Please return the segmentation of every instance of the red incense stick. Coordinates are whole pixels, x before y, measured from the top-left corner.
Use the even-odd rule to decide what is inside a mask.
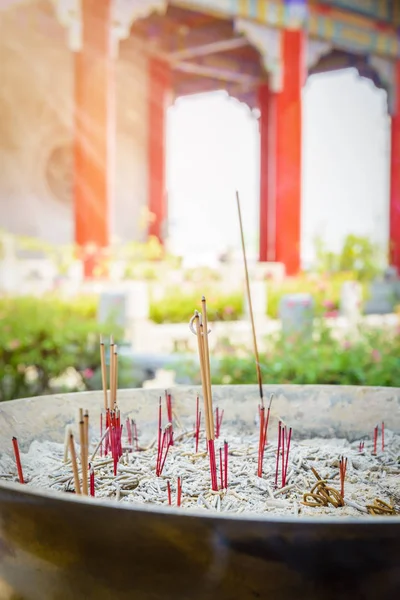
[[[286,426],[282,426],[281,435],[281,445],[282,449],[281,454],[281,487],[284,487],[284,480],[285,460],[285,445],[287,433],[286,428]]]
[[[376,455],[377,453],[377,446],[378,434],[379,428],[377,425],[374,429],[374,441],[373,454]]]
[[[224,487],[224,478],[223,471],[222,452],[222,448],[219,449],[220,468],[220,486],[222,490]]]
[[[292,429],[291,426],[289,429],[289,433],[287,438],[286,449],[285,464],[283,480],[282,487],[285,487],[286,483],[287,473],[288,469],[288,465],[290,450],[291,439],[292,433]],[[286,426],[285,428],[285,436],[286,434]]]
[[[167,481],[167,487],[168,501],[168,505],[170,505],[170,507],[172,503],[171,496],[171,488],[170,483],[171,482]]]
[[[264,454],[267,443],[268,425],[269,425],[270,413],[273,395],[271,395],[266,417],[265,416],[265,410],[264,406],[259,406],[260,426],[259,450],[258,457],[258,476],[262,478],[263,462]]]
[[[95,495],[95,481],[94,472],[93,468],[90,468],[90,494],[93,498]]]
[[[156,475],[159,476],[160,474],[160,470],[162,458],[162,453],[165,437],[163,436],[162,438],[161,430],[160,428],[159,433],[159,442],[157,452],[156,471]]]
[[[171,426],[169,423],[165,428],[162,436],[162,440],[159,453],[157,457],[156,474],[159,477],[162,473],[167,456],[169,449],[172,444],[171,441],[171,434],[168,432]],[[165,455],[164,453],[165,448]]]
[[[111,447],[111,438],[110,417],[110,413],[109,409],[107,409],[106,414],[106,429],[108,429],[108,434],[106,435],[105,442],[105,456],[107,457],[109,451]]]
[[[113,425],[111,432],[111,444],[113,460],[114,474],[115,477],[117,474],[118,457],[117,450],[116,431],[114,426]]]
[[[343,455],[339,461],[340,477],[340,483],[341,487],[340,492],[342,499],[344,498],[344,487],[348,458],[344,459]]]
[[[211,482],[212,490],[214,491],[218,491],[217,472],[216,465],[215,450],[214,441],[215,440],[211,439],[208,442],[209,456],[210,466]]]
[[[384,451],[385,447],[385,426],[383,421],[382,423],[381,435],[382,439],[381,438],[382,446],[382,452]]]
[[[279,464],[279,460],[281,444],[281,423],[279,420],[278,440],[277,453],[276,462],[275,481],[275,487],[277,487],[278,479]]]
[[[224,485],[225,489],[229,488],[228,487],[228,444],[225,440],[224,443]]]
[[[168,394],[166,390],[165,394],[166,396],[166,404],[168,421],[171,425],[170,429],[169,430],[170,440],[170,444],[174,446],[173,435],[173,419],[172,402],[172,398],[171,394]]]
[[[263,439],[263,443],[264,451],[267,444],[267,438],[268,428],[270,416],[270,411],[272,399],[271,399],[269,407],[267,409],[267,415],[265,421],[264,434]]]
[[[178,477],[177,484],[177,506],[180,507],[181,505],[182,487],[181,481],[181,477]]]
[[[360,442],[359,445],[359,452],[361,453],[364,449],[364,442]]]
[[[13,446],[16,463],[17,467],[19,481],[22,485],[23,484],[25,483],[23,475],[22,467],[20,457],[18,442],[17,438],[14,436],[12,439]]]
[[[104,414],[100,413],[100,441],[101,439],[100,448],[100,457],[103,457],[103,415]]]
[[[257,473],[258,477],[262,477],[263,458],[264,450],[263,446],[264,434],[264,426],[265,410],[264,406],[259,405],[259,418],[260,422],[259,429],[259,437],[258,460],[258,468]]]

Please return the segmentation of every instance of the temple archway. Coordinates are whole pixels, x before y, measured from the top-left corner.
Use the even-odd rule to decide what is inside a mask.
[[[259,125],[256,117],[247,105],[221,91],[180,98],[169,111],[168,120],[167,169],[169,217],[169,230],[173,249],[180,253],[184,247],[189,255],[196,252],[209,260],[227,251],[239,249],[240,243],[235,196],[235,188],[241,191],[243,216],[249,254],[257,255],[259,232]]]
[[[377,59],[379,71],[368,58],[335,51],[322,57],[311,70],[303,95],[303,177],[301,254],[306,265],[314,254],[313,239],[316,235],[320,236],[333,251],[338,251],[345,234],[352,233],[368,237],[385,251],[388,246],[389,231],[390,159],[390,118],[388,113],[392,99],[392,91],[385,80],[385,72]]]

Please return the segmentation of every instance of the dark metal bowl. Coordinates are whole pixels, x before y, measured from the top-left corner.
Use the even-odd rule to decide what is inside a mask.
[[[0,600],[132,599],[136,600],[243,599],[265,598],[270,600],[395,599],[400,597],[400,519],[396,517],[334,518],[285,518],[197,513],[173,508],[131,506],[80,498],[72,494],[53,493],[14,483],[0,482]],[[265,386],[266,394],[275,391],[274,420],[279,416],[292,425],[297,436],[346,436],[349,440],[371,434],[376,423],[384,420],[388,429],[400,432],[400,389],[315,386]],[[75,421],[78,407],[89,408],[92,422],[96,423],[102,403],[102,393],[90,392],[13,401],[0,405],[0,453],[11,453],[11,436],[17,434],[22,450],[34,439],[63,441],[65,424]],[[256,386],[216,386],[213,401],[226,410],[224,419],[253,428],[258,401]],[[123,390],[119,402],[122,413],[136,417],[143,431],[143,423],[148,423],[148,432],[156,430],[157,403],[160,392],[156,390]],[[174,406],[180,417],[193,416],[197,388],[178,388],[173,391]]]

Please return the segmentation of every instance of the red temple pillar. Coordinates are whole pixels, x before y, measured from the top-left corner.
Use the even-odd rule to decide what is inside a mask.
[[[93,276],[100,262],[101,250],[109,244],[109,215],[111,139],[112,126],[111,115],[114,83],[113,79],[112,62],[110,55],[111,33],[111,8],[112,0],[81,0],[82,38],[82,48],[75,56],[75,90],[74,199],[75,221],[75,242],[83,249],[85,278]]]
[[[270,106],[270,93],[268,83],[261,83],[258,89],[258,106],[260,113],[259,125],[260,139],[260,182],[259,205],[259,260],[262,262],[275,259],[271,254],[271,241],[273,241],[273,233],[270,226],[274,226],[274,220],[271,211],[271,200],[270,179],[269,175],[271,166],[270,165],[269,136],[270,132],[269,114]]]
[[[271,112],[274,116],[275,124],[275,163],[274,167],[275,177],[276,251],[275,260],[285,265],[287,275],[294,275],[300,270],[301,184],[301,170],[302,122],[301,99],[302,87],[305,79],[304,40],[304,31],[282,31],[281,46],[281,58],[283,65],[283,74],[281,90],[271,98]]]
[[[395,69],[395,83],[394,87],[395,99],[394,111],[391,122],[391,153],[390,176],[390,200],[389,247],[390,263],[400,271],[400,60],[398,60]]]
[[[166,162],[165,158],[166,136],[166,114],[168,97],[171,86],[171,73],[169,65],[162,60],[151,58],[149,62],[149,87],[148,138],[148,207],[151,217],[148,233],[157,237],[160,242],[164,243],[165,228],[167,217],[166,178]]]

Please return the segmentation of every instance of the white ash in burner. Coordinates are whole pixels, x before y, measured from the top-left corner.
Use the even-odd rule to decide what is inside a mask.
[[[393,506],[396,512],[400,512],[400,435],[385,430],[385,450],[373,455],[373,443],[366,441],[363,451],[359,452],[359,442],[350,443],[343,439],[313,439],[301,441],[292,440],[285,488],[281,488],[281,476],[279,468],[278,487],[275,489],[275,480],[277,445],[275,440],[267,444],[264,457],[262,478],[257,476],[258,436],[241,435],[226,423],[222,428],[222,437],[215,441],[218,483],[220,479],[219,451],[226,439],[229,445],[228,490],[211,491],[209,464],[203,431],[199,446],[199,453],[195,454],[195,442],[192,431],[176,431],[175,444],[170,447],[161,477],[156,477],[157,446],[155,442],[142,451],[131,450],[125,442],[123,456],[119,459],[117,477],[113,473],[113,458],[99,456],[99,451],[91,462],[94,471],[96,498],[127,504],[168,505],[167,481],[171,486],[172,505],[176,504],[177,478],[182,478],[182,508],[225,513],[275,515],[354,517],[368,515],[367,505],[372,505],[377,498]],[[74,481],[70,462],[63,463],[64,447],[60,444],[36,441],[32,443],[27,453],[21,453],[21,461],[27,485],[42,489],[64,492],[74,492]],[[312,469],[332,488],[340,492],[339,460],[342,455],[348,459],[343,507],[304,506],[304,493],[310,491],[317,481]],[[9,456],[2,455],[0,459],[0,479],[17,481],[15,461]],[[90,457],[98,444],[98,440],[90,446]]]

